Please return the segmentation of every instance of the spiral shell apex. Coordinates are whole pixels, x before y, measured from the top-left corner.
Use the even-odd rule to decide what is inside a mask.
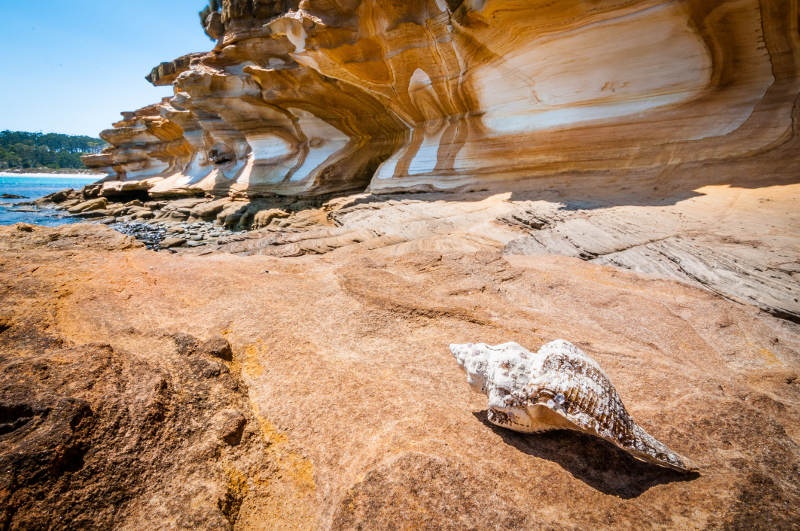
[[[523,433],[533,433],[558,429],[568,429],[594,435],[608,441],[641,460],[680,471],[694,470],[687,459],[672,451],[645,431],[630,416],[610,380],[595,361],[571,343],[563,340],[556,340],[541,347],[535,354],[514,342],[492,346],[481,343],[450,345],[450,350],[467,374],[467,382],[476,390],[488,395],[488,420],[495,425]]]

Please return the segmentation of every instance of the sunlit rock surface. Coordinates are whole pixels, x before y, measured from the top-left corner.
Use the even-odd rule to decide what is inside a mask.
[[[412,200],[355,197],[349,205],[329,205],[346,233],[318,223],[298,230],[303,212],[279,221],[293,224],[264,237],[237,242],[250,253],[152,252],[107,227],[85,223],[52,228],[19,225],[0,228],[0,502],[0,521],[9,529],[93,528],[112,529],[397,529],[400,523],[410,529],[794,529],[800,517],[800,326],[688,286],[561,256],[508,256],[500,243],[514,230],[486,222],[510,207],[501,198],[469,199],[470,194],[414,194]],[[494,345],[512,337],[527,345],[540,345],[559,335],[581,339],[577,346],[598,363],[641,428],[697,464],[699,473],[686,475],[641,461],[597,437],[566,430],[527,435],[493,426],[484,396],[471,392],[446,343],[484,340]],[[424,213],[444,213],[447,219],[420,219]],[[377,223],[383,234],[369,233]]]
[[[554,174],[616,173],[634,179],[639,172],[683,170],[710,171],[706,165],[772,151],[794,137],[792,110],[799,89],[797,9],[793,2],[745,0],[731,2],[633,1],[584,2],[580,1],[437,0],[388,3],[369,0],[334,3],[322,0],[245,2],[225,0],[219,13],[208,17],[206,32],[219,38],[215,50],[160,64],[147,78],[156,85],[175,85],[175,98],[129,114],[102,136],[113,145],[106,153],[87,157],[87,166],[109,170],[110,181],[137,182],[157,194],[212,193],[216,195],[316,195],[346,190],[399,191],[479,189],[495,182],[521,181]],[[784,163],[774,171],[792,171]]]

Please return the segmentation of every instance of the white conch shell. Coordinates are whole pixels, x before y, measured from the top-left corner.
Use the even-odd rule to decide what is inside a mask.
[[[488,395],[488,420],[498,426],[520,432],[531,433],[557,429],[568,429],[592,434],[612,443],[641,460],[685,472],[692,468],[686,459],[672,451],[637,425],[628,413],[611,382],[595,361],[572,344],[563,340],[556,340],[541,347],[536,354],[513,342],[492,346],[481,344],[450,344],[450,350],[467,373],[467,380],[474,389]]]

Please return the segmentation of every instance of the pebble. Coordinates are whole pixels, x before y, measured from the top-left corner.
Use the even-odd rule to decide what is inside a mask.
[[[187,248],[208,246],[212,248],[217,244],[244,239],[242,233],[224,228],[212,221],[188,221],[189,210],[186,208],[165,208],[169,202],[161,201],[153,201],[143,202],[135,200],[123,204],[115,203],[106,210],[81,214],[82,217],[96,216],[93,222],[107,225],[121,233],[132,236],[145,244],[148,249],[157,251],[162,250],[174,253],[179,248]],[[63,204],[58,205],[63,208],[68,205]],[[24,204],[17,207],[24,208]]]
[[[148,249],[159,250],[161,241],[166,237],[166,229],[155,225],[142,222],[118,222],[109,225],[114,229],[124,234],[132,236],[143,242]]]

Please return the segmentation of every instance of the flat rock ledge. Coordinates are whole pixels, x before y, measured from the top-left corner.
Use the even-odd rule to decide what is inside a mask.
[[[658,277],[677,280],[712,292],[733,301],[754,306],[781,319],[800,323],[800,258],[797,231],[800,221],[794,205],[800,201],[800,187],[794,183],[767,179],[760,188],[754,180],[747,188],[683,183],[672,176],[666,195],[659,190],[664,182],[646,180],[617,191],[614,181],[598,180],[588,183],[547,180],[519,191],[488,190],[470,193],[429,193],[386,195],[357,194],[304,198],[274,196],[254,199],[205,197],[117,202],[91,196],[97,189],[90,186],[81,191],[60,192],[39,200],[40,204],[69,209],[75,215],[107,225],[144,242],[149,249],[202,253],[222,251],[238,254],[266,254],[285,257],[326,253],[358,245],[378,248],[423,240],[429,236],[469,232],[475,238],[492,241],[510,256],[563,255]],[[586,199],[583,184],[594,190],[592,199]]]

